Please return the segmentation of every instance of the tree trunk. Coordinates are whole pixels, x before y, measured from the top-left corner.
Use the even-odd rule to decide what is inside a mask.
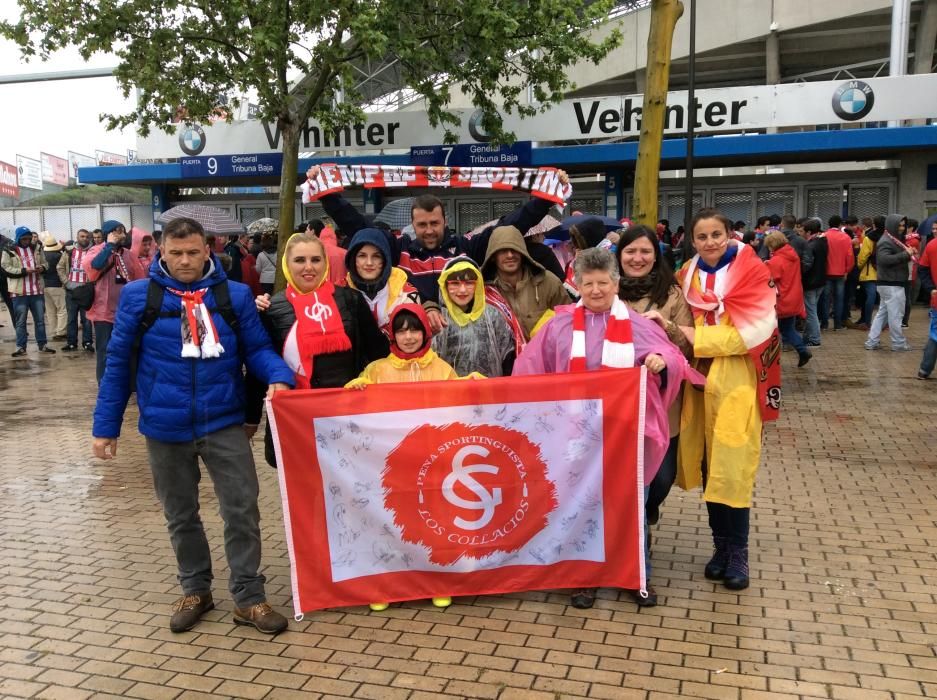
[[[673,35],[676,23],[683,13],[683,4],[678,0],[652,0],[650,27],[647,48],[647,72],[641,119],[641,129],[635,175],[634,200],[632,219],[639,223],[654,227],[658,219],[658,200],[660,157],[663,135]]]
[[[282,152],[283,156],[278,204],[280,209],[278,230],[277,261],[282,260],[286,243],[293,231],[295,224],[295,197],[298,175],[298,159],[300,130],[298,124],[292,121],[281,120],[280,126],[282,142]],[[278,263],[275,289],[280,292],[287,284],[281,268]]]

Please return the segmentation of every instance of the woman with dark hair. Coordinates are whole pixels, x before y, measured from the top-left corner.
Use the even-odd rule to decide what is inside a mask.
[[[694,317],[694,325],[680,327],[693,346],[696,368],[708,377],[703,391],[687,390],[684,397],[678,453],[678,485],[687,490],[703,485],[715,552],[705,569],[706,579],[721,580],[727,589],[740,590],[749,586],[748,545],[751,500],[761,452],[763,423],[777,418],[781,395],[779,358],[781,349],[775,306],[777,295],[769,271],[751,247],[731,238],[732,222],[715,209],[703,209],[694,216],[689,231],[696,254],[681,270],[678,279]]]
[[[663,259],[657,235],[649,226],[635,225],[623,232],[618,242],[618,262],[620,274],[618,296],[635,311],[660,324],[671,340],[689,361],[693,359],[692,346],[679,327],[692,325],[693,316],[669,266]],[[648,524],[657,524],[660,515],[659,510],[670,491],[676,477],[677,453],[682,397],[678,396],[669,409],[670,440],[668,449],[652,482],[645,506]]]

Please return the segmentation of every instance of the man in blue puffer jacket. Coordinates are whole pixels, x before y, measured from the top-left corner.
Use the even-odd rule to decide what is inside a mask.
[[[259,573],[261,550],[256,469],[244,425],[245,391],[242,364],[269,387],[268,396],[294,385],[293,373],[273,349],[259,319],[249,287],[227,281],[219,261],[210,253],[201,224],[191,219],[177,219],[165,227],[158,255],[149,269],[149,278],[129,283],[121,295],[94,414],[93,451],[101,460],[115,457],[122,419],[131,391],[134,367],[140,430],[145,438],[155,489],[163,507],[177,561],[183,596],[174,606],[169,628],[175,633],[190,629],[213,607],[211,553],[198,512],[199,457],[204,463],[215,489],[224,526],[226,556],[230,570],[229,589],[236,604],[234,623],[251,625],[273,635],[287,627],[287,620],[266,603],[263,575]],[[138,357],[132,358],[153,282],[163,289],[157,318],[139,340]],[[227,286],[231,310],[218,311],[215,291],[220,283]],[[233,313],[237,320],[235,330],[223,318]]]

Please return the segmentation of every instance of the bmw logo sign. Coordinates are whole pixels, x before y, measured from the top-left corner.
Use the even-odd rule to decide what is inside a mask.
[[[872,110],[874,103],[874,93],[871,86],[867,83],[859,80],[850,80],[837,87],[832,98],[832,109],[838,117],[847,121],[855,121],[866,117]]]
[[[182,151],[191,156],[197,156],[204,150],[206,143],[206,138],[205,133],[201,126],[195,125],[185,126],[179,133],[179,144]]]
[[[491,136],[487,135],[481,125],[481,123],[483,116],[483,111],[480,109],[476,109],[470,117],[468,124],[468,129],[471,136],[478,142],[487,142],[491,140]]]

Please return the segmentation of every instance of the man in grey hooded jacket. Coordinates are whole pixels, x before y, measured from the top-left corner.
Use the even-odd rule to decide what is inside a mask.
[[[875,249],[877,278],[876,284],[881,300],[877,313],[873,320],[865,345],[866,350],[877,350],[880,346],[880,337],[885,324],[889,326],[892,351],[908,351],[912,349],[907,340],[902,329],[902,321],[905,305],[905,287],[909,273],[909,267],[914,251],[904,243],[907,218],[899,213],[886,216],[885,230],[878,242]]]

